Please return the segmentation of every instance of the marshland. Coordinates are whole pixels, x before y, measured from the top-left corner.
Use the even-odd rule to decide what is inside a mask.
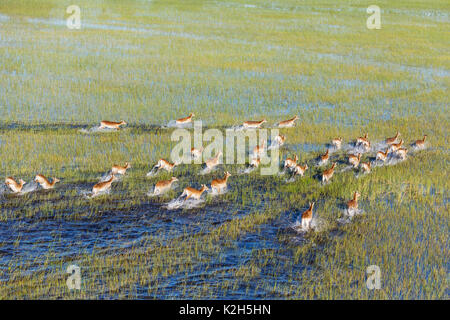
[[[368,2],[361,1],[290,0],[178,1],[112,1],[1,0],[0,7],[0,299],[8,299],[344,299],[449,299],[449,212],[448,151],[450,62],[448,55],[449,9],[447,1],[377,1],[381,11],[381,29],[371,30],[366,27]],[[159,159],[168,159],[177,141],[171,141],[172,123],[191,114],[206,127],[224,131],[247,121],[267,120],[261,128],[270,128],[297,115],[294,127],[278,129],[286,140],[279,148],[280,174],[261,176],[259,168],[244,174],[247,164],[222,164],[204,175],[200,164],[185,164],[147,176]],[[194,207],[168,205],[188,187],[210,186],[213,179],[222,179],[229,172],[226,192],[216,195],[206,192]],[[408,151],[405,159],[390,157],[384,162],[375,160],[377,151],[386,151],[386,139],[398,133]],[[109,178],[112,165],[123,165],[128,162],[131,166],[111,184],[111,189],[93,198],[90,194],[94,185]],[[81,8],[81,29],[68,29],[66,8],[74,3]],[[309,165],[303,176],[294,176],[283,169],[283,161],[297,154],[299,166]],[[81,290],[68,289],[66,269],[73,264],[81,269]],[[366,286],[368,266],[377,265],[381,272],[381,289],[371,290]],[[151,196],[156,182],[177,177],[171,189],[162,195]],[[373,163],[369,173],[348,163],[348,153],[361,152],[360,163]],[[310,206],[314,201],[312,230],[299,230],[302,215]],[[3,181],[8,177],[25,180],[24,192],[13,193]],[[34,181],[37,174],[60,181],[46,190]],[[98,129],[102,120],[127,122],[118,130]],[[358,214],[348,217],[346,205],[358,191]],[[371,150],[363,152],[353,144],[367,132]],[[321,174],[336,162],[334,176],[323,184]],[[342,149],[334,150],[331,141],[342,136]],[[318,159],[330,149],[328,163],[319,166]],[[414,148],[414,141],[427,137],[424,148]]]

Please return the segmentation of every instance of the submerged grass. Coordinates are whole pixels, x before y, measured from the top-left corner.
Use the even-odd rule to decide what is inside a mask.
[[[0,298],[165,298],[448,299],[449,244],[448,229],[448,96],[449,75],[448,44],[442,41],[448,28],[448,11],[444,1],[419,3],[381,1],[383,28],[375,31],[365,29],[366,3],[357,0],[345,6],[324,1],[278,1],[189,2],[81,1],[83,29],[70,32],[64,25],[65,4],[58,1],[4,1],[0,5],[0,173],[31,181],[37,173],[62,179],[54,190],[33,192],[19,196],[0,194]],[[297,152],[301,162],[310,166],[304,177],[287,184],[285,176],[237,175],[242,166],[226,165],[208,175],[199,175],[200,166],[180,165],[172,174],[180,179],[176,189],[161,197],[146,196],[157,180],[171,178],[168,172],[147,179],[146,174],[159,158],[168,158],[175,143],[169,138],[173,129],[160,129],[161,125],[192,112],[209,127],[228,128],[249,119],[267,118],[270,124],[299,114],[296,128],[279,130],[288,138],[280,153],[281,160]],[[342,136],[346,143],[367,132],[372,143],[393,135],[398,129],[407,145],[427,134],[429,148],[410,154],[407,160],[392,166],[375,167],[369,175],[359,175],[353,170],[336,173],[330,184],[322,185],[316,177],[323,170],[312,165],[333,137]],[[227,194],[209,198],[198,209],[169,211],[161,207],[190,185],[197,187],[222,175],[225,169],[231,172]],[[112,187],[111,193],[90,199],[83,195],[115,164],[132,163],[130,171]],[[299,235],[291,227],[311,201],[316,201],[315,215],[321,222],[320,230]],[[344,214],[344,206],[355,190],[361,192],[360,206],[362,213],[346,224],[338,223]],[[130,124],[123,131],[103,133],[79,131],[97,126],[100,120],[125,120]],[[77,263],[82,269],[82,290],[72,291],[66,287],[66,267]],[[382,290],[367,290],[366,267],[378,264],[382,273]],[[81,228],[98,233],[98,242],[83,244]],[[80,239],[68,237],[62,230],[81,233]],[[136,236],[114,228],[129,225]],[[345,161],[345,152],[332,153],[334,159]],[[37,231],[40,225],[55,229]]]

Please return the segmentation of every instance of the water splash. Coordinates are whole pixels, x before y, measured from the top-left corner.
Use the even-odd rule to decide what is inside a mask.
[[[236,125],[238,126],[233,126],[230,128],[229,129],[229,130],[238,131],[243,131],[245,129],[243,125]]]
[[[302,226],[301,219],[301,214],[296,221],[290,226],[292,229],[298,233],[303,234],[307,233],[309,231],[313,231],[317,232],[323,230],[325,226],[325,222],[321,219],[317,217],[313,217],[310,223],[309,228],[305,228]]]
[[[255,166],[250,166],[250,165],[245,168],[240,168],[242,169],[238,170],[237,175],[248,174],[249,174],[257,169],[257,167]]]
[[[363,213],[363,210],[361,209],[356,209],[352,208],[350,209],[345,209],[343,213],[343,217],[338,219],[337,218],[338,223],[345,224],[347,224],[351,222],[354,217]]]
[[[200,200],[194,199],[188,199],[186,200],[184,196],[180,196],[167,203],[165,207],[165,208],[169,210],[184,209],[191,209],[198,208],[201,204],[205,202],[203,199],[198,199]]]
[[[428,143],[426,143],[422,146],[418,146],[414,143],[412,143],[411,146],[413,151],[417,151],[424,150],[429,148]]]
[[[192,122],[184,123],[177,123],[176,120],[170,120],[167,124],[162,126],[163,129],[174,128],[192,128]]]
[[[105,195],[110,194],[111,189],[106,189],[108,190],[97,192],[95,195],[92,190],[82,189],[78,189],[79,194],[83,196],[84,198],[88,199],[92,199],[102,195]]]
[[[151,177],[156,176],[159,171],[159,168],[156,164],[146,175],[147,177]]]
[[[117,129],[107,128],[101,128],[100,126],[96,126],[88,129],[79,129],[79,132],[86,134],[96,133],[101,132],[115,132],[119,131]],[[122,128],[121,130],[123,130]]]
[[[210,168],[206,167],[202,169],[199,173],[201,175],[205,175],[217,170],[218,169],[218,165],[216,166],[215,166],[212,168]]]
[[[218,191],[217,189],[213,188],[211,188],[208,192],[208,194],[212,196],[213,197],[214,197],[225,194],[228,192],[228,187],[223,188],[222,190]]]
[[[29,193],[34,191],[37,190],[37,189],[39,185],[34,181],[30,181],[32,182],[27,183],[23,186],[21,191],[18,193],[17,194],[21,195]]]

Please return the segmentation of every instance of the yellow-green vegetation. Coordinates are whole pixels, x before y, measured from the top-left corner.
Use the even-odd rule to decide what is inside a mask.
[[[378,1],[383,26],[379,31],[366,29],[367,9],[371,1],[265,1],[261,0],[209,1],[112,1],[2,0],[0,6],[0,178],[11,176],[31,181],[37,173],[62,179],[55,189],[18,195],[0,194],[0,298],[149,298],[416,299],[448,299],[449,247],[448,181],[449,85],[449,1]],[[270,124],[298,115],[297,127],[279,130],[288,138],[279,155],[282,159],[295,153],[310,166],[304,177],[287,184],[285,175],[261,176],[258,170],[247,175],[237,175],[242,165],[223,165],[220,170],[199,176],[200,165],[181,165],[174,171],[179,187],[160,198],[145,195],[157,181],[173,175],[165,172],[149,179],[146,174],[159,158],[168,158],[175,143],[170,138],[173,129],[160,129],[169,121],[193,113],[209,127],[227,128],[249,120],[266,118]],[[339,172],[346,164],[340,163],[331,183],[324,185],[317,179],[323,169],[312,165],[332,138],[341,136],[346,144],[367,131],[373,143],[394,135],[398,129],[406,145],[428,134],[427,149],[409,153],[407,160],[391,166],[374,167],[369,175],[361,175],[352,170]],[[189,185],[197,187],[223,175],[223,170],[230,170],[229,191],[192,210],[167,210],[163,206]],[[133,167],[112,188],[111,193],[91,199],[83,195],[114,165],[130,161]],[[323,222],[321,229],[300,236],[291,227],[312,200],[317,203],[313,214]],[[361,213],[346,224],[338,223],[354,191],[359,191]],[[81,132],[107,120],[118,121],[124,119],[129,125],[118,132]],[[69,30],[65,24],[67,6],[74,4],[81,8],[81,30]],[[81,266],[82,290],[68,290],[66,268],[72,264]],[[381,271],[381,290],[368,290],[366,267],[377,264]],[[345,161],[345,151],[332,154],[333,160]]]

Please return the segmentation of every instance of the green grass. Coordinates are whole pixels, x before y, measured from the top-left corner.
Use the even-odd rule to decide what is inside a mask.
[[[200,166],[180,166],[173,174],[180,178],[178,189],[161,198],[149,198],[145,195],[157,180],[171,177],[167,172],[151,179],[144,176],[159,158],[168,158],[175,142],[170,141],[171,130],[162,130],[155,127],[192,112],[209,127],[227,128],[247,120],[266,117],[270,124],[299,114],[296,128],[279,130],[288,138],[280,157],[291,155],[298,144],[317,144],[324,152],[330,139],[340,135],[347,142],[368,131],[371,141],[381,141],[399,130],[408,144],[428,133],[430,147],[394,166],[375,167],[371,174],[356,178],[353,171],[336,173],[330,184],[323,186],[313,177],[322,170],[311,165],[304,178],[288,184],[279,176],[235,175],[242,166],[225,165],[232,174],[229,193],[207,201],[202,208],[183,214],[208,218],[209,210],[216,209],[219,217],[226,216],[219,224],[193,222],[180,230],[167,226],[143,237],[140,242],[127,248],[81,252],[74,256],[58,256],[50,244],[47,253],[32,263],[15,256],[1,272],[0,298],[161,298],[205,298],[242,297],[300,299],[448,299],[449,248],[448,243],[448,112],[449,62],[448,53],[449,5],[444,1],[378,1],[382,11],[382,30],[367,30],[365,9],[372,3],[353,1],[343,4],[337,1],[196,1],[77,1],[82,10],[82,30],[76,31],[64,28],[65,8],[72,3],[61,1],[4,1],[0,2],[0,176],[14,176],[29,181],[38,173],[61,178],[61,185],[54,190],[0,198],[0,225],[16,221],[99,221],[114,214],[130,215],[170,201],[187,185],[198,186],[222,175],[222,170],[199,177]],[[294,243],[286,222],[306,209],[309,201],[317,201],[316,215],[324,222],[324,229],[308,234],[302,243]],[[132,162],[132,169],[113,188],[109,195],[87,200],[78,189],[89,190],[114,163]],[[362,194],[361,206],[365,213],[346,225],[337,224],[341,208],[357,189]],[[120,132],[83,134],[78,128],[95,126],[103,119],[128,121],[129,126]],[[73,292],[67,289],[65,269],[74,262],[83,267],[82,290]],[[366,267],[375,263],[382,271],[382,290],[371,291],[366,288]],[[244,250],[239,247],[250,236],[261,240],[260,246]],[[239,257],[233,267],[216,268],[227,263],[227,254],[237,252]],[[319,152],[298,153],[301,162],[312,162]],[[267,226],[280,226],[276,234],[266,235]],[[269,236],[278,246],[264,245]],[[64,245],[64,241],[55,239],[53,246]],[[17,235],[17,248],[23,239]]]

